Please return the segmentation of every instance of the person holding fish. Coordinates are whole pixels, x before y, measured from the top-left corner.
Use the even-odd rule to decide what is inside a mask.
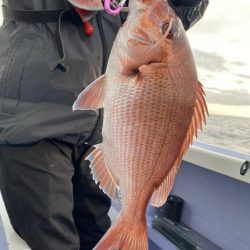
[[[103,109],[96,109],[72,112],[72,106],[80,92],[105,72],[110,52],[119,29],[125,20],[126,14],[121,12],[114,16],[108,15],[103,9],[103,4],[101,0],[39,0],[3,0],[3,24],[0,29],[0,183],[1,193],[13,228],[28,245],[33,250],[84,250],[93,249],[111,225],[108,213],[111,204],[110,200],[99,188],[92,178],[88,162],[84,159],[93,150],[93,146],[102,142],[102,133]],[[170,0],[169,4],[181,19],[185,29],[191,28],[203,15],[209,0]],[[131,6],[138,0],[130,0]],[[112,13],[116,8],[110,7]],[[166,23],[166,31],[170,25]]]

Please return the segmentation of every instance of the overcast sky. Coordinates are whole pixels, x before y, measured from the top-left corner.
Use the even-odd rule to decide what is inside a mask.
[[[218,0],[220,1],[210,0],[209,6],[202,20],[187,32],[191,46],[193,49],[200,79],[206,88],[207,95],[207,99],[209,103],[209,108],[211,113],[236,116],[250,117],[250,27],[250,0]]]

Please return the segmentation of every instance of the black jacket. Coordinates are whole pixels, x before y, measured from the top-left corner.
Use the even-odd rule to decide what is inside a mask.
[[[174,10],[177,15],[179,16],[182,21],[185,30],[189,29],[192,26],[198,21],[201,19],[209,3],[209,0],[168,0],[169,3]]]
[[[98,110],[94,111],[78,111],[72,112],[72,105],[81,91],[90,83],[104,72],[110,51],[117,32],[122,23],[121,16],[111,17],[103,11],[99,11],[90,21],[94,29],[93,35],[89,37],[84,34],[82,25],[70,22],[62,22],[61,33],[66,58],[63,63],[70,68],[64,73],[61,67],[57,67],[53,70],[49,67],[61,57],[57,39],[58,35],[58,23],[30,23],[5,19],[0,29],[0,144],[18,144],[31,143],[44,138],[54,138],[76,144],[90,143],[95,144],[101,141],[102,112]],[[172,0],[170,5],[175,6],[177,13],[182,19],[186,29],[194,24],[203,15],[209,0],[189,1],[182,1]],[[3,4],[12,9],[41,10],[56,10],[67,9],[68,5],[62,0],[3,0]]]

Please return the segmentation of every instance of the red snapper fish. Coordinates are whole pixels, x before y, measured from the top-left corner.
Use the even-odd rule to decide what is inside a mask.
[[[164,204],[173,185],[176,174],[182,158],[192,141],[193,136],[197,134],[197,128],[201,129],[208,113],[202,85],[198,82],[196,69],[192,53],[184,29],[180,20],[165,0],[131,0],[129,4],[130,15],[119,31],[112,49],[106,72],[82,92],[74,104],[73,109],[95,109],[104,107],[103,136],[103,143],[96,146],[95,150],[86,158],[91,161],[90,165],[95,182],[99,182],[100,187],[111,199],[121,201],[122,207],[120,214],[111,227],[96,246],[95,250],[113,250],[117,249],[128,250],[148,250],[146,215],[146,208],[148,203],[154,206],[158,207]]]

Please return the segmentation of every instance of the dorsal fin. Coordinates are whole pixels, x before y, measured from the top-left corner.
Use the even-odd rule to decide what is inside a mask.
[[[208,115],[208,111],[204,96],[205,96],[205,92],[204,94],[202,83],[198,82],[197,91],[196,105],[195,106],[193,115],[185,138],[183,143],[179,154],[169,172],[166,177],[158,188],[156,188],[151,198],[150,204],[153,206],[159,207],[163,205],[165,203],[174,183],[174,182],[179,166],[184,155],[188,149],[190,144],[192,143],[193,137],[195,135],[197,135],[197,128],[202,129],[202,123],[206,123],[206,119],[205,116]]]
[[[90,161],[90,164],[91,172],[96,183],[100,182],[100,188],[113,200],[119,200],[118,193],[118,180],[116,180],[109,170],[105,162],[103,155],[103,149],[102,144],[99,144],[94,147],[96,147],[85,159]]]
[[[73,110],[86,110],[97,109],[103,107],[104,93],[104,89],[105,75],[102,75],[93,82],[86,88],[80,93],[77,99],[73,105]]]

